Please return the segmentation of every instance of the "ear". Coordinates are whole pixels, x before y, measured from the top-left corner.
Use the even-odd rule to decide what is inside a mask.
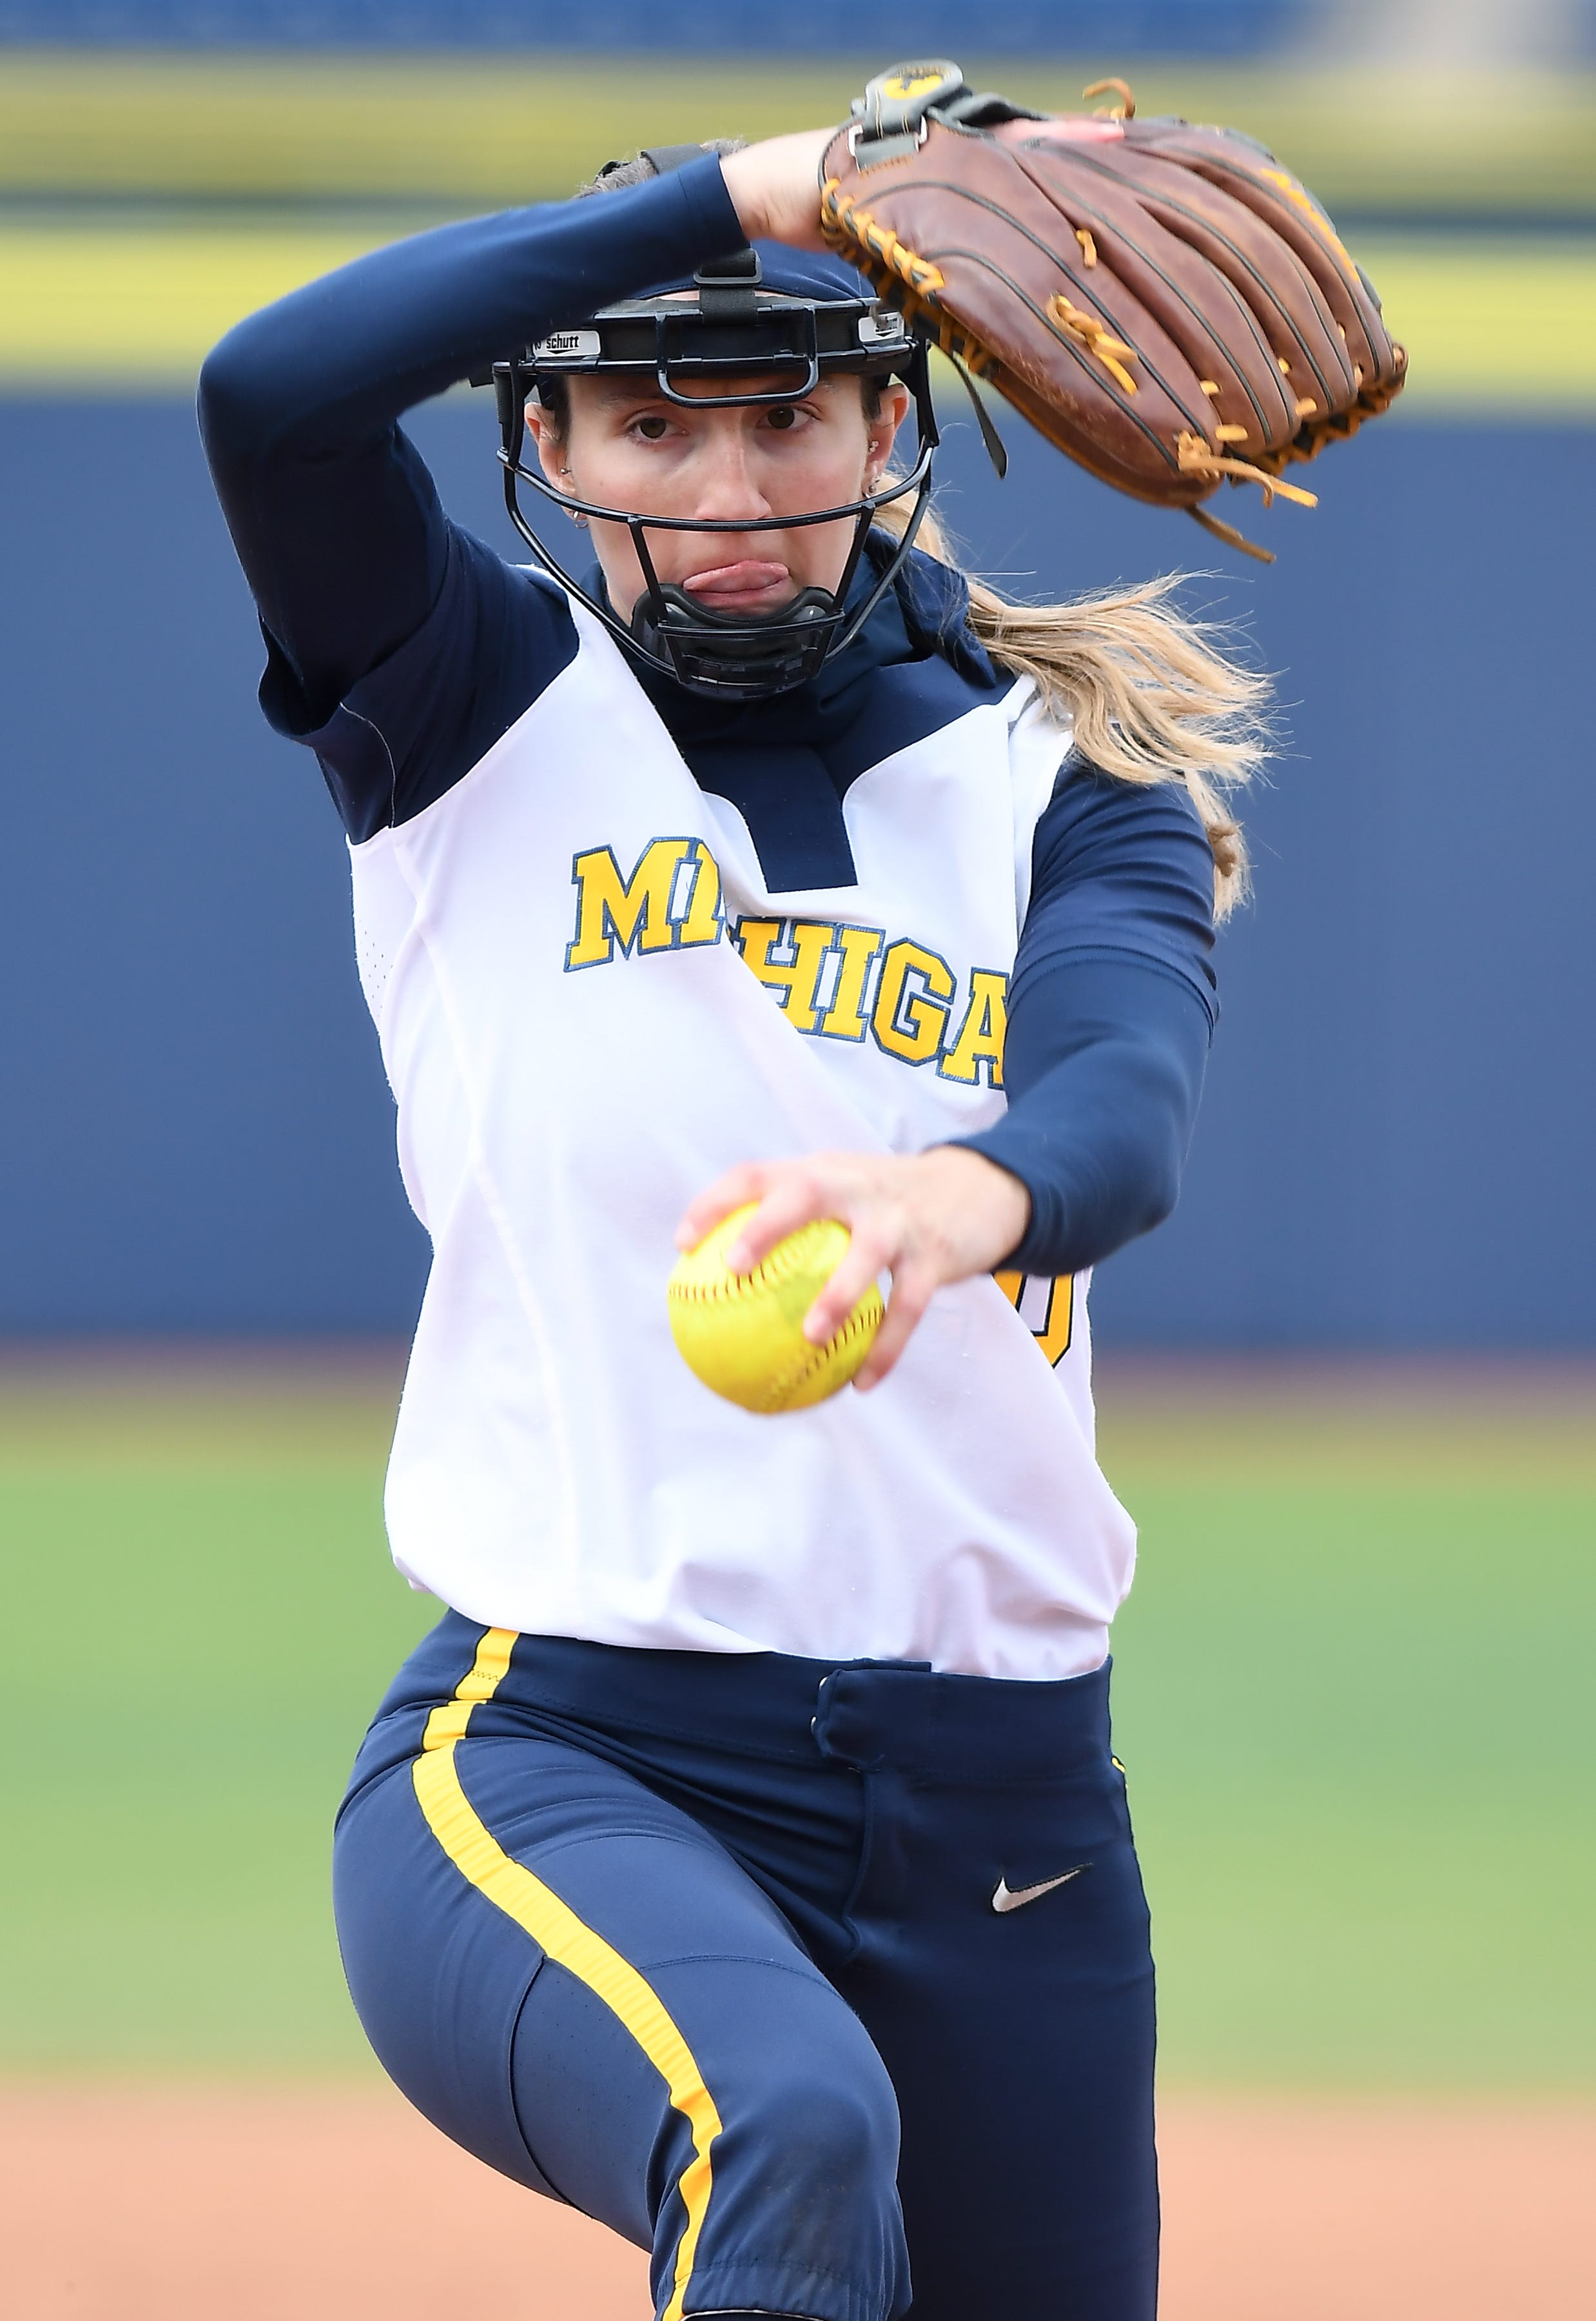
[[[867,423],[866,487],[872,488],[878,483],[888,463],[897,432],[908,414],[912,400],[909,388],[901,382],[893,379],[882,387],[878,416]]]
[[[525,406],[525,418],[528,430],[536,444],[540,465],[549,482],[557,491],[565,492],[567,488],[564,447],[549,414],[535,398],[530,398]]]

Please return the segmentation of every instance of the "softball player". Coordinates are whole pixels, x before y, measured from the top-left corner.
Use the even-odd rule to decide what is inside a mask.
[[[209,358],[200,397],[207,452],[267,638],[266,715],[316,753],[350,838],[359,969],[397,1103],[401,1169],[435,1255],[399,1416],[385,1505],[396,1562],[449,1607],[378,1708],[340,1816],[334,1865],[339,1931],[354,2002],[385,2066],[430,2118],[491,2165],[651,2249],[658,2315],[1129,2320],[1154,2311],[1153,1985],[1146,1911],[1108,1720],[1108,1624],[1129,1581],[1135,1534],[1093,1460],[1085,1271],[1172,1206],[1211,1032],[1214,863],[1236,859],[1201,772],[1248,685],[1146,601],[1015,614],[914,545],[935,441],[922,348],[816,240],[813,136],[644,156],[581,200],[449,226],[377,252],[251,318]],[[700,1387],[671,1347],[663,1288],[675,1249],[751,1199],[739,1269],[805,1219],[842,1218],[853,1244],[808,1325],[823,1341],[872,1277],[892,1274],[890,1313],[856,1389],[809,1413],[756,1419]],[[511,467],[587,527],[598,562],[583,577],[513,567],[450,523],[398,419],[411,405],[495,364]],[[1165,680],[1150,710],[1119,676],[1128,642]],[[1067,681],[1118,775],[1072,749]],[[895,434],[915,409],[919,455],[889,469]],[[515,2254],[466,2259],[496,2281]]]

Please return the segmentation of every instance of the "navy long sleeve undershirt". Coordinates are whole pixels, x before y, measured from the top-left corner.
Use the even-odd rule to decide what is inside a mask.
[[[450,523],[400,416],[519,344],[650,284],[682,277],[744,240],[716,161],[711,159],[628,192],[452,224],[374,252],[242,323],[211,355],[201,378],[201,430],[223,510],[260,613],[268,654],[261,702],[274,726],[314,748],[352,839],[410,816],[465,773],[571,659],[576,642],[565,600]],[[1210,849],[1184,790],[1111,781],[1071,756],[1036,833],[1031,894],[1010,988],[1003,1121],[966,1142],[1027,1185],[1032,1218],[1012,1262],[1037,1274],[1079,1270],[1156,1223],[1174,1206],[1215,1019]],[[964,629],[923,615],[915,596],[947,578],[919,558],[920,577],[884,601],[851,658],[799,696],[729,710],[651,680],[648,691],[701,786],[734,801],[748,821],[772,891],[852,880],[840,803],[857,772],[1007,687]]]

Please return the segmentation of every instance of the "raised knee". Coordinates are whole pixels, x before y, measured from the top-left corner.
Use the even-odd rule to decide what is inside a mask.
[[[856,2198],[877,2190],[890,2191],[895,2184],[898,2162],[899,2121],[895,2099],[884,2070],[877,2063],[873,2071],[832,2071],[807,2067],[784,2071],[767,2091],[765,2128],[780,2157],[781,2172],[788,2181],[847,2190]]]
[[[731,2080],[720,2083],[722,2131],[707,2153],[713,2179],[689,2312],[730,2316],[750,2310],[785,2316],[901,2312],[908,2302],[907,2261],[896,2183],[899,2152],[899,2108],[884,2062],[857,2019],[828,1991],[818,2011],[772,2009],[731,2060]]]

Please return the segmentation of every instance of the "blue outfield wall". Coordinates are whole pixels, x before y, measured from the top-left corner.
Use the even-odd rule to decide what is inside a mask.
[[[884,66],[911,51],[1050,56],[1102,48],[1117,56],[1148,53],[1234,56],[1300,41],[1325,12],[1325,0],[920,0],[906,16],[897,0],[855,0],[844,22],[812,12],[764,8],[743,0],[589,0],[580,7],[523,0],[0,0],[0,42],[52,45],[316,50],[525,50],[697,54],[876,54]]]
[[[1319,512],[1244,510],[1282,554],[1272,570],[1241,564],[1181,520],[1121,502],[1011,423],[1013,469],[998,487],[964,423],[950,427],[945,510],[978,562],[1014,584],[1067,591],[1182,564],[1211,570],[1193,595],[1245,619],[1289,706],[1290,747],[1249,808],[1258,896],[1222,939],[1223,1018],[1182,1206],[1167,1226],[1103,1269],[1094,1304],[1107,1342],[1174,1346],[1568,1349],[1596,1347],[1596,784],[1588,711],[1596,430],[1436,425],[1393,418],[1319,465]],[[184,404],[0,403],[0,659],[6,826],[0,1033],[0,1333],[367,1333],[405,1328],[419,1299],[426,1252],[396,1181],[390,1105],[353,971],[342,839],[312,760],[270,735],[254,709],[258,641]],[[415,429],[455,513],[506,548],[487,397],[458,396],[421,414]]]

